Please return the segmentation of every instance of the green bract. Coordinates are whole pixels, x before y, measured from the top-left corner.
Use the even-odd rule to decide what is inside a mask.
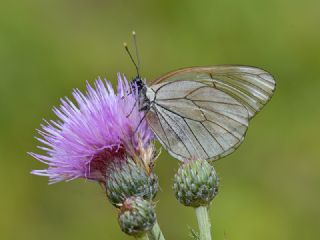
[[[140,197],[131,197],[126,200],[121,207],[118,219],[121,230],[125,233],[129,235],[135,236],[139,236],[151,230],[156,221],[156,216],[153,205],[150,201],[145,200]]]
[[[134,196],[138,196],[144,199],[148,200],[152,200],[155,196],[158,190],[158,178],[155,174],[151,172],[150,174],[142,167],[138,165],[131,160],[121,163],[113,164],[108,167],[107,175],[106,188],[106,192],[108,197],[110,201],[114,206],[118,207],[128,198]]]
[[[174,178],[174,190],[176,197],[180,203],[186,206],[190,206],[194,207],[205,206],[209,204],[216,195],[218,191],[219,183],[219,179],[213,167],[207,161],[201,160],[195,160],[189,162],[183,163],[180,167]]]

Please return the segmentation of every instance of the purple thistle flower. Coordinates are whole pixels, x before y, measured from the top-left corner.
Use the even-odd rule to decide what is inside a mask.
[[[58,121],[43,121],[46,123],[41,125],[42,130],[37,130],[42,137],[37,139],[46,146],[38,146],[47,153],[45,154],[28,153],[38,160],[48,165],[48,169],[32,171],[32,174],[49,177],[49,183],[54,183],[65,180],[72,180],[78,178],[84,178],[101,182],[106,182],[106,170],[109,164],[112,163],[125,160],[128,155],[133,159],[140,159],[143,165],[152,158],[153,150],[153,145],[152,141],[155,137],[144,119],[141,123],[144,113],[139,111],[137,101],[138,93],[134,87],[130,86],[125,77],[118,74],[118,82],[117,93],[113,89],[111,83],[107,81],[103,82],[100,78],[94,82],[94,89],[88,82],[86,94],[84,94],[77,89],[72,92],[77,105],[67,98],[61,99],[61,107],[52,109],[59,119]]]

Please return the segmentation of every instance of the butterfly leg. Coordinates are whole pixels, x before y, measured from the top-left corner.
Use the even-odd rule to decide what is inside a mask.
[[[126,117],[127,118],[131,115],[137,104],[138,100],[135,100],[135,102],[132,108],[129,113]]]

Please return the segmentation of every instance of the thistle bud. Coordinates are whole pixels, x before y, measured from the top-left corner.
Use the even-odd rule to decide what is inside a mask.
[[[209,205],[209,204],[217,194],[219,185],[219,179],[214,168],[207,161],[201,160],[193,160],[195,161],[184,162],[180,167],[174,178],[174,189],[175,195],[179,202],[185,206],[189,206],[196,207]]]
[[[130,159],[124,162],[112,164],[108,168],[106,176],[106,194],[110,201],[114,206],[118,207],[128,198],[134,196],[138,196],[144,199],[148,200],[152,200],[155,196],[158,190],[158,178],[153,172],[149,173],[142,167],[137,164]]]
[[[118,217],[118,221],[122,231],[127,234],[133,236],[140,236],[152,229],[152,228],[156,221],[156,216],[153,205],[150,201],[145,200],[140,197],[132,197],[125,200],[120,209],[120,212]]]

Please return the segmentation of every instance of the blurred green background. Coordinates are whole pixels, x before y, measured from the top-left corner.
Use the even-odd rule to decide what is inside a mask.
[[[74,86],[84,90],[85,80],[92,82],[99,75],[114,81],[118,71],[133,77],[135,71],[123,49],[122,41],[130,41],[130,32],[135,29],[138,34],[143,76],[150,80],[168,71],[187,66],[223,64],[239,64],[259,66],[271,72],[277,79],[277,89],[271,103],[252,121],[245,141],[237,151],[215,164],[221,179],[221,190],[210,211],[215,239],[223,239],[225,232],[228,239],[246,240],[251,239],[267,240],[274,239],[320,239],[320,170],[319,130],[320,110],[319,106],[320,32],[320,1],[274,0],[265,1],[247,0],[239,1],[223,0],[149,1],[55,0],[5,1],[0,2],[0,156],[1,164],[0,185],[0,239],[66,239],[130,239],[119,230],[115,209],[107,202],[102,188],[96,184],[88,181],[80,180],[48,186],[47,178],[30,175],[31,169],[41,169],[46,166],[27,156],[26,151],[36,151],[37,142],[33,137],[43,118],[54,118],[51,107],[59,104],[59,97],[70,96]],[[177,161],[163,153],[156,166],[160,178],[162,191],[158,195],[157,211],[160,224],[168,239],[188,239],[188,226],[197,227],[193,210],[180,206],[175,199],[171,188],[173,176],[178,166]]]

